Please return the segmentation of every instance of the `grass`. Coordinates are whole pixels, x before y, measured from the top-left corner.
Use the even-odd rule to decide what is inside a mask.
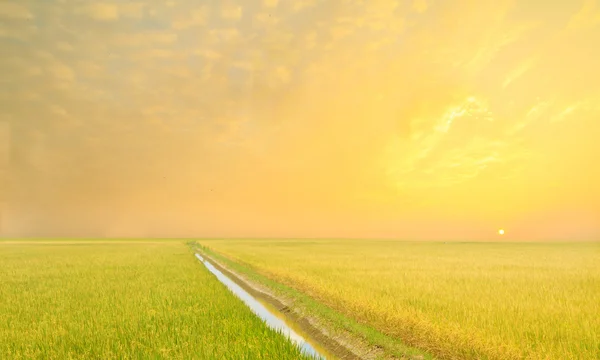
[[[596,243],[451,243],[349,240],[201,240],[201,244],[234,261],[241,267],[307,296],[331,310],[328,315],[322,310],[322,316],[347,318],[382,335],[384,339],[393,338],[399,343],[423,349],[442,359],[600,359],[600,245]],[[380,346],[388,348],[394,345],[382,340]]]
[[[299,349],[281,335],[270,329],[201,265],[183,242],[163,241],[125,241],[103,242],[86,241],[10,242],[0,242],[0,358],[5,359],[191,359],[303,359]]]
[[[207,255],[254,283],[265,286],[278,297],[293,303],[292,307],[299,315],[313,320],[317,319],[321,326],[325,325],[327,333],[336,337],[341,337],[353,347],[352,341],[359,341],[364,351],[362,353],[370,359],[387,359],[390,355],[395,359],[408,359],[433,360],[433,356],[425,351],[408,346],[397,339],[386,335],[347,316],[335,311],[305,294],[289,286],[284,285],[256,272],[249,265],[234,261],[201,245],[195,244],[194,248]],[[348,338],[348,334],[353,335]],[[373,349],[378,349],[374,353]]]

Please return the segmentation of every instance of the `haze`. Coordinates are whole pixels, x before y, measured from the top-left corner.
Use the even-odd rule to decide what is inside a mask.
[[[600,46],[600,3],[596,1],[435,1],[347,0],[165,1],[0,1],[0,170],[1,236],[150,237],[351,237],[415,239],[498,239],[498,228],[507,232],[500,240],[587,240],[600,238]]]

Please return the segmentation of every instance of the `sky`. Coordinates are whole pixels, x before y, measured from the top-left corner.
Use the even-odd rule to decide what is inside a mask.
[[[0,9],[0,235],[14,237],[333,237],[460,240],[600,240],[600,0],[521,1],[436,0],[171,0],[141,1],[1,0]]]

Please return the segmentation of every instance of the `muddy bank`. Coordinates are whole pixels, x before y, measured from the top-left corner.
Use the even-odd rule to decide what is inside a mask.
[[[339,359],[346,360],[360,360],[361,358],[347,348],[315,326],[307,319],[290,310],[281,300],[272,295],[259,290],[249,282],[242,278],[237,274],[226,268],[205,253],[198,249],[194,250],[211,263],[211,265],[233,281],[245,291],[255,298],[271,306],[283,314],[300,329],[327,351]]]
[[[318,349],[318,344],[309,337],[308,334],[304,334],[293,329],[293,325],[287,320],[283,314],[274,308],[254,297],[242,288],[230,278],[214,267],[215,266],[196,252],[197,259],[223,284],[235,295],[257,316],[266,323],[267,326],[281,333],[300,348],[301,352],[315,359],[319,359],[324,360],[328,358],[334,358],[334,354],[329,354],[323,349]]]

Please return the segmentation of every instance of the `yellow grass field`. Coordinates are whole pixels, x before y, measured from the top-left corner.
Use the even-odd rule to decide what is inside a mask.
[[[499,243],[415,242],[362,240],[199,240],[200,244],[216,254],[222,255],[247,269],[305,294],[342,315],[351,318],[401,342],[427,351],[442,359],[600,359],[600,243]]]
[[[299,349],[281,335],[270,329],[196,260],[188,246],[181,241],[50,241],[38,242],[0,241],[0,359],[249,359],[304,359]]]

